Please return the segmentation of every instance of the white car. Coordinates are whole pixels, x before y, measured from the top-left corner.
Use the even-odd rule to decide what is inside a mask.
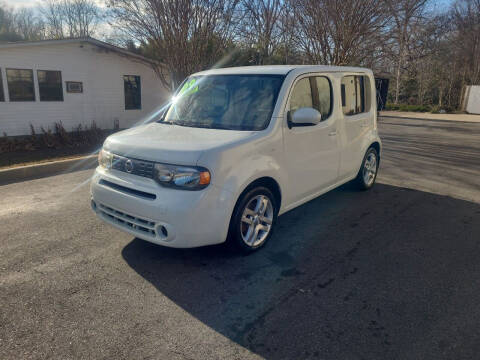
[[[377,130],[376,90],[372,71],[364,68],[318,66],[253,66],[210,70],[193,74],[179,87],[168,109],[158,121],[119,132],[107,138],[99,155],[99,162],[91,186],[92,208],[102,220],[138,238],[169,247],[186,248],[229,242],[241,250],[251,252],[263,246],[271,236],[278,216],[334,188],[353,180],[360,189],[370,189],[375,182],[380,158],[381,143]]]

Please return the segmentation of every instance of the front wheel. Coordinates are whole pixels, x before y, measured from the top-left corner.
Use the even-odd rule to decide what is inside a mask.
[[[269,189],[265,187],[256,187],[241,196],[234,210],[230,224],[228,240],[235,248],[243,252],[250,253],[262,247],[272,235],[278,212],[277,203],[275,197]]]
[[[373,148],[369,148],[365,155],[360,169],[354,182],[358,189],[363,190],[367,190],[374,186],[378,170],[379,162],[379,158],[376,149],[372,147]]]

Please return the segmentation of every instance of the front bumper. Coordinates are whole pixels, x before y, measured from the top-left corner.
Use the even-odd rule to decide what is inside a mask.
[[[231,192],[222,189],[212,184],[202,191],[192,191],[164,188],[151,179],[137,176],[114,170],[108,170],[98,167],[95,172],[91,185],[92,208],[99,218],[113,226],[143,240],[170,247],[185,248],[216,244],[224,242],[226,238],[229,224],[235,201]]]

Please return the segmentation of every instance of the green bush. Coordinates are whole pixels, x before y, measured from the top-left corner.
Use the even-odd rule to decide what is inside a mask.
[[[398,111],[399,109],[399,105],[391,103],[387,103],[385,107],[385,110],[392,111]]]
[[[419,105],[399,104],[395,104],[387,103],[386,108],[384,109],[391,111],[413,112],[428,112],[431,110],[430,106],[424,105]]]

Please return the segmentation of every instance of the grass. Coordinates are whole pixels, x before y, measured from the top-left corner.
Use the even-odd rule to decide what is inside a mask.
[[[444,107],[440,107],[437,105],[419,105],[401,104],[397,104],[387,103],[385,109],[385,110],[390,111],[413,112],[417,112],[424,113],[428,112],[436,114],[441,113],[455,113],[454,109],[446,106]]]
[[[387,103],[385,110],[392,111],[413,112],[430,112],[431,108],[430,106],[420,105],[397,104],[395,104]]]

